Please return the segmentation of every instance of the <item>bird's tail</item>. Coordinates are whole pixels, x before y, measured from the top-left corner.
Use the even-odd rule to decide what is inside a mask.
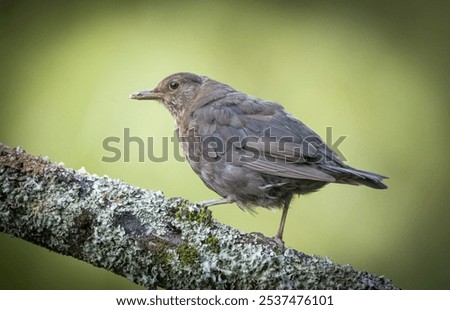
[[[383,179],[387,179],[388,177],[374,173],[366,171],[360,170],[347,166],[328,166],[323,168],[331,173],[330,174],[336,177],[336,183],[342,183],[356,185],[364,185],[372,188],[379,189],[387,189],[387,186],[383,183]]]

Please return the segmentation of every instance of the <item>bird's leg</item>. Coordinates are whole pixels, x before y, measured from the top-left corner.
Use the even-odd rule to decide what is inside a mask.
[[[279,227],[277,234],[275,235],[275,239],[277,239],[281,241],[283,241],[282,238],[285,224],[289,207],[290,202],[289,200],[285,202],[283,206],[283,210]]]
[[[227,197],[223,198],[214,200],[209,200],[198,202],[197,204],[201,206],[206,208],[207,207],[220,204],[225,204],[232,203],[233,201]]]

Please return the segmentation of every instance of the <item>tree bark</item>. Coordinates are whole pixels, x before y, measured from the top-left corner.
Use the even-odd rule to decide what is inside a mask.
[[[214,220],[209,211],[181,198],[168,199],[159,191],[144,190],[107,177],[101,177],[66,168],[61,164],[51,163],[48,159],[30,155],[20,148],[12,149],[0,143],[0,231],[26,240],[61,254],[68,255],[113,272],[149,289],[160,287],[168,289],[397,289],[390,280],[364,272],[356,271],[349,265],[342,266],[334,263],[327,258],[307,255],[282,246],[273,240],[258,233],[245,234]]]

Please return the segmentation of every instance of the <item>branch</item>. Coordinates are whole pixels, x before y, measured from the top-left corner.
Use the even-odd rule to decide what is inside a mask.
[[[258,233],[245,234],[212,219],[210,212],[180,198],[166,199],[161,192],[142,189],[128,185],[121,181],[64,168],[63,164],[54,164],[45,158],[31,156],[19,148],[12,149],[0,143],[0,231],[29,241],[61,254],[68,255],[113,272],[147,288],[162,287],[168,289],[396,289],[390,280],[364,272],[355,271],[350,265],[341,266],[332,262],[327,258],[306,255],[289,248],[283,248],[273,240]]]

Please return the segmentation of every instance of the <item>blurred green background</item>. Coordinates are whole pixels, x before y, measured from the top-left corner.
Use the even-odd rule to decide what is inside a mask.
[[[102,157],[112,155],[102,148],[102,140],[110,136],[123,137],[124,128],[129,128],[132,136],[154,137],[155,155],[162,155],[161,138],[173,135],[174,122],[163,106],[154,102],[138,102],[127,99],[129,93],[154,87],[163,77],[175,72],[186,71],[209,76],[254,96],[279,102],[323,137],[327,126],[333,127],[333,140],[347,136],[339,148],[352,166],[388,175],[388,191],[378,191],[363,187],[329,185],[318,193],[294,199],[285,230],[286,245],[307,253],[330,257],[334,261],[385,276],[403,289],[450,289],[449,144],[450,1],[239,1],[0,1],[0,56],[1,72],[0,141],[12,147],[19,146],[36,155],[44,155],[71,168],[87,167],[87,172],[114,177],[143,188],[162,190],[168,197],[182,196],[194,201],[217,198],[216,194],[207,189],[186,162],[176,162],[170,143],[168,161],[138,163],[137,146],[133,144],[131,162],[104,163]],[[126,289],[139,287],[122,278],[69,257],[62,256],[0,233],[0,289]],[[246,232],[259,231],[269,236],[275,234],[281,213],[259,209],[256,216],[243,212],[234,205],[213,206],[213,215],[217,220]]]

